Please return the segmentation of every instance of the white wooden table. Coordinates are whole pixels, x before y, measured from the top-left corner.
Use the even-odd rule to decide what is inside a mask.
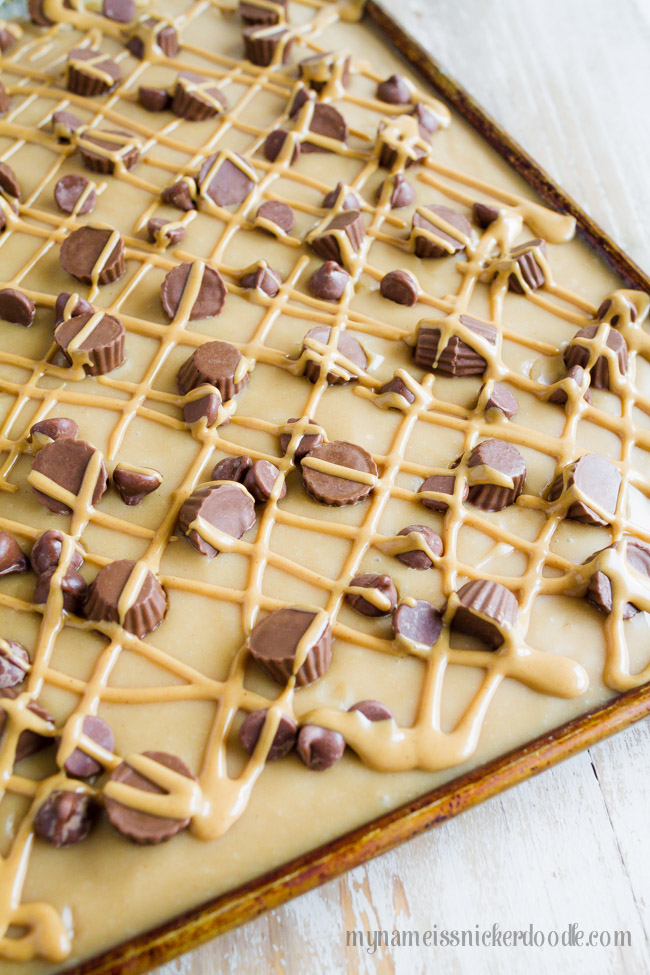
[[[331,975],[342,972],[417,975],[422,972],[493,973],[532,971],[536,973],[637,973],[650,970],[650,848],[648,824],[650,801],[650,726],[646,722],[395,851],[158,970],[158,975],[214,975],[218,973],[284,973],[288,975]],[[647,119],[650,88],[650,0],[383,0],[385,6],[423,43],[642,266],[650,268],[650,126]],[[472,929],[496,922],[503,928],[565,929],[573,921],[584,929],[630,930],[630,948],[384,947],[369,955],[365,949],[346,948],[345,929]]]

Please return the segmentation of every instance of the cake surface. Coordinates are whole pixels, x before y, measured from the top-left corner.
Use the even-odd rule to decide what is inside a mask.
[[[0,717],[2,885],[0,972],[53,972],[222,893],[645,681],[650,665],[645,610],[650,609],[648,297],[624,287],[574,235],[573,219],[549,211],[466,124],[421,86],[368,25],[350,20],[350,5],[321,1],[190,4],[174,0],[150,8],[43,0],[29,6],[35,24],[5,24],[1,76],[7,102],[0,120],[0,451]]]

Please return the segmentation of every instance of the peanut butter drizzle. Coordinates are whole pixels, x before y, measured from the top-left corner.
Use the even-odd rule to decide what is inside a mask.
[[[43,613],[23,694],[0,702],[8,716],[0,749],[0,776],[4,789],[34,798],[0,867],[0,955],[13,960],[63,960],[71,951],[69,933],[51,904],[21,902],[36,812],[51,792],[61,788],[111,797],[153,815],[191,818],[193,835],[206,840],[222,835],[245,811],[283,713],[339,731],[362,760],[377,770],[443,769],[467,760],[476,749],[485,715],[502,681],[510,677],[543,694],[571,698],[586,692],[588,675],[575,660],[538,651],[525,642],[533,603],[538,594],[582,594],[596,565],[612,582],[614,608],[606,622],[605,681],[615,691],[637,686],[650,676],[650,666],[631,674],[622,616],[627,600],[650,612],[649,582],[624,561],[627,538],[650,541],[650,533],[629,520],[628,485],[649,489],[632,469],[630,443],[650,449],[650,433],[632,422],[633,406],[650,415],[650,401],[635,388],[635,355],[650,359],[650,341],[640,326],[648,312],[648,296],[621,289],[613,292],[605,323],[617,316],[630,353],[630,372],[621,377],[600,328],[589,344],[590,364],[607,355],[613,389],[621,399],[621,418],[586,403],[575,383],[567,383],[566,424],[560,439],[518,424],[498,423],[498,437],[527,448],[543,445],[556,455],[558,470],[575,459],[577,421],[587,419],[624,436],[628,448],[616,465],[624,478],[615,514],[607,513],[614,545],[579,567],[551,551],[554,534],[575,499],[599,507],[572,485],[554,502],[523,494],[517,503],[545,514],[537,538],[523,541],[461,503],[465,479],[512,487],[512,480],[489,468],[456,467],[454,495],[412,491],[395,483],[401,470],[426,477],[437,469],[405,462],[406,445],[417,422],[443,425],[464,435],[463,457],[496,428],[479,405],[470,411],[438,398],[431,372],[419,382],[405,369],[395,370],[416,399],[378,391],[381,384],[371,373],[380,360],[373,352],[364,371],[338,353],[337,340],[346,327],[386,340],[414,339],[400,326],[366,317],[349,306],[362,273],[378,282],[382,273],[368,262],[373,239],[409,248],[409,226],[390,210],[388,179],[376,207],[361,201],[370,221],[358,252],[353,252],[346,234],[335,232],[352,283],[337,306],[307,296],[295,286],[308,261],[302,253],[275,298],[236,286],[241,271],[224,263],[224,251],[237,229],[252,227],[252,216],[274,182],[287,174],[295,141],[308,140],[364,164],[350,190],[360,195],[375,170],[382,143],[396,152],[394,175],[421,149],[427,154],[414,178],[466,207],[481,195],[499,206],[500,217],[474,241],[425,208],[423,217],[464,244],[466,257],[456,263],[462,280],[455,296],[420,295],[421,301],[444,317],[422,321],[441,330],[438,357],[455,334],[467,341],[486,358],[485,383],[504,382],[544,400],[549,386],[508,368],[502,357],[504,301],[511,273],[523,284],[526,299],[577,327],[593,321],[594,304],[553,281],[551,261],[533,248],[547,281],[539,293],[530,292],[511,253],[524,227],[557,245],[572,238],[574,220],[440,164],[406,108],[397,105],[375,145],[367,133],[352,132],[367,145],[362,152],[310,131],[314,104],[308,100],[297,115],[280,154],[272,164],[253,156],[268,133],[259,132],[245,159],[221,148],[198,193],[194,179],[198,166],[174,176],[186,182],[199,206],[227,224],[208,262],[227,277],[228,290],[262,306],[264,315],[249,342],[235,342],[242,355],[234,382],[260,362],[299,376],[308,360],[319,362],[320,373],[298,422],[278,426],[257,418],[235,416],[235,403],[224,404],[217,422],[192,424],[198,452],[156,530],[121,521],[91,506],[102,454],[93,453],[77,497],[32,470],[28,483],[70,506],[72,514],[44,609],[0,592],[0,604],[17,611]],[[262,594],[266,566],[281,568],[329,593],[324,607],[303,607],[316,615],[295,651],[294,676],[329,620],[335,637],[387,654],[410,653],[426,667],[417,717],[410,728],[322,706],[305,714],[295,696],[295,677],[270,701],[244,687],[248,637],[260,612],[284,605]],[[119,414],[109,442],[108,459],[115,459],[131,422],[138,416],[153,418],[177,431],[187,428],[183,421],[145,406],[145,401],[180,407],[206,387],[182,397],[153,389],[154,381],[177,344],[198,348],[206,336],[186,330],[207,264],[177,247],[173,259],[133,238],[125,238],[126,254],[167,273],[180,259],[194,262],[176,313],[170,325],[159,325],[119,313],[120,298],[104,310],[120,314],[129,333],[157,339],[159,348],[139,383],[107,375],[96,378],[97,387],[128,394],[127,401],[74,390],[84,374],[80,348],[98,311],[70,345],[74,366],[65,370],[52,363],[55,345],[38,364],[16,352],[3,354],[3,363],[32,370],[26,384],[2,378],[0,388],[16,398],[0,431],[0,447],[8,454],[0,469],[0,490],[15,491],[8,477],[21,455],[34,449],[10,433],[28,402],[39,404],[30,424],[47,417],[57,405],[99,406]],[[60,739],[57,755],[59,766],[80,746],[110,771],[122,761],[83,735],[83,717],[97,713],[102,700],[125,704],[193,699],[215,701],[216,714],[196,783],[141,755],[126,755],[127,762],[164,792],[146,793],[123,784],[85,785],[60,773],[36,784],[13,772],[17,740],[26,727]],[[291,435],[284,458],[245,448],[253,457],[272,461],[280,469],[270,499],[259,512],[256,538],[235,540],[198,517],[190,528],[219,550],[247,555],[250,575],[242,591],[159,574],[162,556],[172,540],[180,506],[198,486],[216,451],[244,454],[244,448],[221,438],[218,427],[227,417],[253,430]],[[294,453],[301,436],[327,432],[311,420],[325,394],[327,372],[357,380],[354,393],[379,407],[401,412],[388,453],[376,457],[378,476],[305,457],[301,465],[373,486],[361,527],[306,518],[276,506],[286,477],[295,467]],[[159,575],[165,586],[239,604],[245,639],[233,658],[226,680],[216,681],[124,630],[122,624],[149,570]],[[434,648],[355,632],[337,619],[346,593],[356,592],[383,609],[387,598],[377,590],[350,586],[371,546],[391,555],[416,549],[427,553],[441,574],[447,603],[442,633]],[[496,652],[451,648],[448,635],[461,579],[501,577],[461,562],[456,554],[460,528],[478,526],[496,542],[526,552],[529,566],[520,578],[506,580],[519,597],[517,625],[503,628],[503,646]],[[148,543],[120,595],[118,623],[88,623],[64,612],[61,583],[86,528],[92,524],[133,533]],[[101,633],[107,641],[88,680],[66,679],[80,700],[61,728],[54,729],[26,707],[56,673],[49,665],[56,638],[64,626]],[[314,16],[308,23],[261,29],[260,35],[287,28],[268,70],[202,52],[216,67],[197,90],[214,85],[236,66],[249,88],[248,101],[266,90],[289,100],[297,85],[281,64],[283,45],[298,36],[319,54],[318,35],[331,24],[359,15],[360,5],[313,2]],[[5,135],[47,146],[65,159],[79,145],[111,159],[118,179],[157,197],[157,187],[124,168],[123,155],[154,138],[154,131],[134,122],[132,134],[121,136],[84,125],[65,147],[42,128],[25,129],[10,118],[0,124]],[[275,524],[326,531],[351,543],[340,578],[332,581],[271,550],[270,539]],[[131,25],[118,25],[84,8],[77,0],[69,10],[62,0],[44,0],[45,14],[56,23],[41,35],[45,45],[67,23],[87,33],[90,44],[100,47],[102,32],[117,39],[137,33],[145,45],[143,66],[160,61],[182,71],[192,66],[163,55],[140,14]],[[435,557],[420,532],[390,537],[378,531],[389,498],[408,500],[444,496],[443,555]],[[289,302],[297,298],[307,309],[294,315],[331,326],[327,345],[308,339],[298,360],[267,347],[264,339]],[[448,664],[476,667],[485,673],[475,696],[452,731],[443,731],[439,711]],[[78,209],[63,222],[24,203],[18,213],[0,196],[8,231],[32,235],[46,249],[77,227]],[[238,711],[269,708],[256,749],[238,776],[228,775],[225,745]],[[184,681],[183,685],[137,688],[107,685],[122,650],[134,651]],[[243,170],[255,186],[235,213],[215,205],[206,190],[225,158]],[[481,339],[460,321],[479,281],[490,285],[490,320],[498,330],[495,346]],[[340,98],[376,109],[377,102],[350,95],[342,86],[345,56],[337,56],[320,102]],[[26,74],[19,92],[37,97],[49,89],[46,73],[12,61],[12,71]],[[99,111],[105,124],[124,124],[112,106],[125,87],[96,109],[89,100],[70,94],[69,103]],[[93,271],[89,300],[97,298],[99,273],[120,235],[112,234]],[[324,230],[333,214],[293,202],[317,219],[308,240]],[[417,93],[445,127],[450,122],[449,110],[434,98]],[[0,526],[34,541],[40,532],[0,516]],[[172,124],[157,135],[169,149],[182,149]],[[22,289],[39,304],[54,307],[55,296]],[[304,187],[328,189],[315,178],[295,173]],[[87,141],[93,133],[116,146],[105,151]],[[530,339],[530,348],[541,355],[558,349]],[[377,82],[380,77],[351,63],[349,69]],[[55,391],[39,383],[44,377],[62,381]],[[211,141],[196,154],[202,161],[214,151]],[[63,315],[69,319],[78,297],[72,294]],[[27,930],[17,938],[6,934],[11,924]],[[399,240],[382,232],[383,224],[401,233]],[[99,567],[109,560],[90,554],[88,560]],[[219,114],[230,125],[230,111]],[[544,565],[557,573],[546,578]]]

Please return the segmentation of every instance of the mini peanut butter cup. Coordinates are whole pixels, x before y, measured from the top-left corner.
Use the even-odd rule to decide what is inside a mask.
[[[222,152],[208,157],[203,164],[198,174],[197,181],[199,193],[220,207],[237,206],[244,202],[252,191],[257,181],[257,174],[250,164],[239,154]]]
[[[27,7],[29,16],[32,23],[38,26],[48,27],[53,25],[53,21],[46,16],[44,8],[44,0],[27,0]]]
[[[52,743],[53,738],[47,734],[26,727],[19,735],[16,748],[15,759],[16,763],[42,750]],[[27,709],[41,721],[43,732],[54,730],[54,718],[38,701],[32,700],[27,705]],[[8,699],[14,700],[19,697],[22,692],[21,685],[11,687],[0,688],[0,699]],[[7,712],[0,704],[0,735],[2,735],[7,724]]]
[[[301,473],[304,487],[310,496],[321,503],[333,506],[343,506],[357,503],[367,498],[374,488],[377,474],[377,467],[372,457],[364,448],[352,443],[341,441],[334,441],[317,447],[308,453],[303,459],[301,465]],[[340,476],[337,472],[337,468],[344,468],[351,471]],[[362,476],[355,480],[357,473]]]
[[[472,481],[469,474],[470,485],[468,497],[469,502],[482,510],[489,511],[499,511],[512,504],[522,492],[526,476],[526,464],[524,458],[516,447],[502,440],[488,439],[479,444],[470,451],[467,460],[467,465],[470,470],[477,467],[485,470],[479,481]],[[511,479],[512,486],[502,483],[502,479]]]
[[[60,262],[63,269],[69,274],[81,282],[90,285],[96,282],[103,285],[117,281],[125,272],[124,241],[117,232],[109,228],[88,226],[84,226],[70,233],[62,243],[60,251]],[[107,254],[108,245],[113,240],[113,246]]]
[[[392,209],[403,208],[411,205],[415,199],[415,192],[412,186],[402,173],[395,173],[380,183],[377,190],[376,199],[378,203],[387,183],[390,187],[389,204]]]
[[[421,534],[432,555],[440,557],[443,551],[443,544],[440,535],[428,526],[422,525],[409,525],[399,531],[398,536],[408,536],[415,532]],[[414,542],[414,548],[408,551],[397,553],[398,560],[407,567],[422,571],[433,567],[434,563],[427,552],[417,547]]]
[[[23,682],[30,668],[30,657],[24,646],[17,641],[0,639],[0,689],[16,687]]]
[[[96,819],[97,807],[91,795],[64,790],[53,790],[40,806],[34,819],[34,830],[37,836],[58,849],[69,847],[87,838]]]
[[[464,250],[468,239],[471,239],[471,225],[464,215],[448,207],[440,205],[430,205],[417,209],[413,217],[411,238],[413,242],[416,256],[423,258],[440,258],[459,253]],[[446,230],[446,225],[450,225],[453,231]]]
[[[472,205],[472,217],[475,223],[482,229],[487,229],[499,216],[499,211],[496,207],[477,201]]]
[[[22,30],[18,24],[2,22],[0,29],[0,53],[4,53],[14,45],[21,36]]]
[[[299,463],[305,455],[315,448],[321,445],[324,441],[323,434],[319,432],[314,434],[306,433],[294,439],[292,447],[293,458],[296,463]],[[286,456],[292,442],[292,435],[288,432],[283,432],[280,436],[280,448]],[[288,419],[287,425],[292,425],[300,422],[300,418],[293,417]],[[306,420],[310,424],[317,425],[313,419]]]
[[[348,126],[340,111],[330,104],[318,102],[314,102],[311,111],[311,119],[309,123],[309,131],[311,136],[321,137],[321,139],[311,137],[304,140],[301,145],[302,153],[325,152],[334,151],[328,143],[331,140],[345,144],[348,137]],[[310,98],[306,98],[302,100],[303,105]]]
[[[633,302],[622,295],[615,293],[615,301],[610,297],[605,298],[599,306],[596,314],[596,318],[601,321],[607,321],[610,326],[616,328],[624,324],[633,323],[637,320],[637,310]]]
[[[274,489],[277,481],[281,474],[280,470],[273,464],[263,459],[254,462],[247,472],[243,484],[257,502],[263,503],[269,500]],[[287,492],[286,484],[283,479],[277,500],[283,499]]]
[[[455,489],[456,475],[450,474],[434,474],[422,482],[419,489],[420,500],[425,507],[444,513],[448,510],[449,504],[442,499],[435,497],[429,497],[421,496],[429,492],[433,494],[453,495]],[[467,499],[469,492],[469,485],[465,482],[463,489],[463,502]]]
[[[82,487],[87,467],[94,455],[98,452],[95,447],[83,440],[61,439],[47,445],[36,453],[32,466],[32,472],[43,476],[51,482],[51,487],[33,488],[35,494],[40,503],[55,513],[66,515],[71,514],[71,508],[56,496],[57,487],[77,497]],[[103,459],[101,459],[93,492],[89,503],[96,505],[107,489],[107,475]]]
[[[18,544],[13,535],[6,531],[0,531],[0,576],[27,571],[29,564],[27,558]]]
[[[177,223],[160,218],[150,218],[147,223],[147,234],[151,242],[163,247],[174,246],[180,243],[185,239],[187,232],[184,226]]]
[[[566,514],[567,519],[603,527],[609,524],[607,516],[615,514],[621,480],[621,475],[611,463],[599,454],[584,454],[581,458],[568,465],[553,481],[548,491],[548,500],[553,503],[566,493],[570,501]],[[605,513],[604,518],[588,505],[590,500],[597,504]]]
[[[66,360],[72,365],[81,363],[87,375],[95,376],[107,374],[122,365],[125,360],[125,329],[123,323],[115,317],[98,311],[74,316],[61,322],[55,329],[54,340],[61,350]]]
[[[308,281],[308,288],[313,297],[327,301],[338,301],[342,298],[351,279],[350,274],[334,261],[327,261],[312,273]]]
[[[158,844],[169,840],[189,825],[190,817],[176,818],[159,816],[117,800],[110,795],[105,794],[104,798],[106,811],[110,822],[124,837],[138,844],[147,845]],[[109,782],[123,784],[146,793],[165,794],[165,790],[137,771],[126,760],[111,772]],[[156,751],[146,751],[142,755],[181,776],[194,780],[194,776],[184,761],[175,755]]]
[[[70,142],[75,133],[83,124],[82,120],[77,116],[70,112],[65,110],[55,110],[52,116],[52,130],[55,137],[59,142]]]
[[[580,366],[576,365],[568,369],[565,378],[554,385],[556,387],[548,398],[548,402],[564,405],[569,401],[569,394],[568,389],[575,387],[582,388],[584,384],[585,370]],[[583,393],[583,397],[586,403],[591,403],[591,393],[587,385]],[[590,377],[588,377],[587,384],[590,382]]]
[[[365,236],[365,224],[361,212],[357,210],[346,210],[333,217],[321,233],[309,241],[311,246],[315,253],[326,261],[333,261],[343,265],[347,263],[346,258],[357,253]]]
[[[407,599],[399,603],[393,614],[392,623],[395,640],[397,645],[408,652],[431,647],[436,643],[442,628],[442,618],[437,609],[428,601]]]
[[[493,383],[484,404],[485,413],[490,420],[493,413],[499,414],[507,419],[512,419],[518,412],[518,401],[508,388],[508,387],[501,383]],[[484,385],[479,391],[479,398],[484,390]]]
[[[140,567],[134,560],[122,559],[111,562],[102,568],[89,588],[87,600],[84,609],[85,616],[91,620],[121,623],[124,629],[142,639],[162,622],[167,610],[167,597],[164,589],[152,571],[146,569],[138,588],[136,587],[131,595],[130,604],[126,607],[120,605],[124,589],[132,578],[137,576]]]
[[[138,100],[140,104],[146,111],[153,112],[160,112],[170,109],[172,102],[172,97],[166,88],[160,88],[149,86],[139,86],[138,91]]]
[[[226,110],[228,106],[227,99],[218,87],[213,79],[207,79],[192,72],[186,71],[179,73],[172,98],[171,109],[176,115],[188,121],[200,121],[217,116]]]
[[[255,3],[254,0],[240,0],[238,7],[238,11],[243,21],[247,25],[261,25],[272,26],[281,22],[286,15],[287,7],[287,0],[266,0],[262,3]]]
[[[380,397],[389,394],[394,394],[403,401],[402,406],[406,407],[415,401],[415,397],[413,393],[402,379],[398,376],[395,376],[382,385],[377,392]],[[401,408],[396,404],[389,404],[389,408]]]
[[[300,757],[310,771],[324,771],[332,767],[342,758],[345,751],[346,743],[344,737],[338,732],[318,726],[308,724],[303,726],[299,732],[297,742],[297,750]]]
[[[279,684],[284,685],[293,676],[296,665],[300,663],[295,674],[297,687],[301,687],[320,679],[329,669],[332,657],[331,648],[332,638],[330,620],[323,614],[322,625],[318,625],[312,632],[308,632],[315,624],[317,614],[312,611],[290,606],[271,613],[254,626],[249,638],[248,644],[252,658]],[[295,657],[300,654],[301,663]]]
[[[136,5],[135,0],[102,0],[102,15],[109,19],[119,23],[128,23],[135,18],[136,12]]]
[[[359,211],[361,208],[361,201],[354,191],[345,186],[340,180],[334,188],[327,193],[323,199],[321,206],[325,209],[344,210],[354,210]]]
[[[386,705],[376,700],[368,699],[354,703],[348,710],[349,713],[359,712],[368,720],[373,722],[387,720],[393,720],[394,717],[392,712]]]
[[[238,539],[255,524],[255,513],[254,500],[240,482],[229,482],[223,483],[210,483],[196,488],[183,504],[179,512],[178,529],[198,552],[210,559],[214,558],[219,552],[228,550],[227,538]],[[203,530],[200,521],[207,523],[208,529],[216,529],[217,534],[227,536],[223,544],[208,531]]]
[[[141,143],[137,138],[130,134],[121,130],[104,129],[91,129],[78,136],[77,144],[84,165],[91,171],[103,174],[113,174],[120,166],[129,171],[133,169],[139,160],[140,156]]]
[[[207,426],[211,426],[218,419],[222,401],[219,391],[214,386],[206,385],[196,387],[187,394],[183,407],[183,417],[186,423],[193,424],[205,418]]]
[[[586,593],[587,598],[598,608],[609,614],[613,608],[612,581],[604,570],[597,569],[592,575],[589,581]],[[637,540],[628,539],[625,544],[623,557],[626,564],[648,579],[650,584],[650,548]],[[625,602],[622,611],[622,618],[626,620],[635,617],[641,610],[631,602]],[[585,561],[598,563],[598,556],[609,550],[605,549],[601,552]]]
[[[9,197],[20,203],[22,196],[19,182],[13,169],[6,162],[0,162],[0,189]]]
[[[350,56],[344,52],[325,51],[315,54],[301,60],[298,65],[299,74],[302,81],[318,94],[322,93],[330,82],[335,81],[339,89],[346,89],[350,83]]]
[[[380,283],[380,293],[385,298],[399,304],[409,306],[413,306],[417,301],[419,293],[419,286],[417,281],[413,275],[409,272],[404,270],[394,270],[384,275]]]
[[[280,26],[270,27],[254,25],[243,28],[242,35],[244,43],[245,55],[252,64],[262,67],[268,67],[276,57],[277,52],[279,52],[281,64],[287,64],[293,43],[293,37],[287,29]]]
[[[121,80],[122,76],[120,65],[109,56],[100,51],[90,48],[76,48],[69,52],[67,62],[67,81],[66,86],[69,91],[84,97],[91,97],[105,94],[113,90]]]
[[[336,347],[337,354],[348,361],[339,361],[337,356],[330,365],[331,371],[326,374],[327,385],[341,385],[356,379],[355,368],[360,372],[366,371],[368,364],[368,358],[361,344],[348,331],[339,331]],[[305,365],[305,376],[312,383],[318,382],[321,377],[322,367],[329,352],[328,344],[330,340],[331,326],[316,326],[307,332],[303,341],[302,353],[308,353]]]
[[[43,574],[59,565],[63,543],[66,536],[58,530],[48,529],[35,541],[30,554],[30,559],[32,570],[39,575]],[[69,561],[69,567],[76,570],[80,569],[84,562],[83,555],[75,545]]]
[[[76,294],[74,304],[72,300],[73,296],[70,292],[62,292],[56,297],[55,308],[55,317],[54,326],[60,324],[63,320],[86,313],[92,313],[96,310],[90,303]]]
[[[76,569],[69,567],[60,581],[56,584],[61,592],[63,608],[67,613],[80,614],[86,598],[88,587],[85,579]],[[49,569],[38,577],[34,590],[33,601],[36,605],[45,605],[50,595],[51,589],[54,584],[53,578],[57,569],[54,567]]]
[[[141,60],[146,57],[150,47],[154,54],[161,54],[169,58],[175,58],[180,48],[178,33],[173,24],[157,17],[144,15],[137,24],[133,32],[126,42],[126,47],[134,57]]]
[[[278,128],[269,133],[263,145],[263,153],[267,160],[271,162],[275,161],[282,152],[286,140],[290,134],[286,129]],[[301,152],[301,144],[294,138],[291,153],[290,165],[296,162]]]
[[[513,273],[509,276],[508,283],[509,289],[518,294],[524,294],[526,290],[535,290],[543,286],[546,282],[545,270],[536,257],[536,251],[546,257],[546,244],[543,239],[538,238],[515,247],[511,252],[511,257],[516,260],[520,274]]]
[[[192,389],[204,384],[213,385],[218,389],[224,401],[229,400],[245,388],[249,380],[249,373],[246,361],[236,347],[227,342],[213,341],[199,346],[180,368],[177,375],[177,384],[180,392],[185,395]]]
[[[212,471],[211,480],[215,481],[222,480],[230,480],[243,483],[247,473],[252,465],[252,460],[248,455],[234,457],[225,457],[215,465]]]
[[[414,363],[424,369],[451,376],[464,376],[483,375],[488,364],[482,354],[458,335],[452,335],[438,355],[441,333],[441,329],[427,322],[420,325],[413,354]],[[460,315],[460,322],[465,328],[493,346],[496,344],[497,332],[493,325],[467,315]]]
[[[289,205],[281,201],[270,200],[263,203],[257,211],[254,222],[257,227],[279,237],[289,234],[293,228],[295,221],[295,214]]]
[[[27,295],[16,289],[8,288],[0,289],[0,319],[26,327],[30,327],[34,320],[36,307],[34,301]]]
[[[386,574],[363,573],[356,576],[351,580],[346,596],[347,600],[352,608],[363,615],[374,618],[390,615],[394,610],[397,604],[398,598],[397,590],[390,576]],[[355,590],[367,590],[369,595],[365,596]]]
[[[500,647],[504,641],[507,630],[513,627],[516,622],[518,613],[518,603],[513,593],[501,584],[489,580],[477,579],[468,582],[458,590],[459,605],[456,610],[451,624],[452,628],[477,639],[494,649]]]
[[[286,713],[282,715],[266,758],[267,761],[274,761],[284,757],[295,748],[297,737],[297,725],[294,719]],[[268,713],[268,709],[259,709],[248,714],[241,725],[239,732],[240,743],[247,754],[252,755],[259,739]]]
[[[193,261],[178,265],[168,272],[161,287],[160,295],[163,308],[170,319],[174,319],[180,309],[185,311],[184,317],[191,321],[218,316],[223,307],[227,292],[226,287],[218,271],[201,261]],[[188,295],[195,295],[191,308],[184,300],[186,289],[188,289]]]
[[[37,450],[56,440],[65,439],[76,439],[78,432],[78,426],[76,422],[68,418],[60,417],[62,418],[47,418],[32,425],[27,438],[27,443],[31,445]]]
[[[78,746],[69,756],[62,767],[70,777],[85,779],[97,775],[103,771],[103,765],[84,751],[83,746]],[[107,751],[113,753],[115,745],[115,740],[112,730],[106,721],[96,715],[86,715],[83,720],[82,727],[82,734]]]
[[[405,79],[398,74],[394,74],[378,84],[376,94],[377,99],[392,105],[402,105],[409,104],[411,100],[411,90]]]
[[[69,214],[83,215],[92,212],[96,204],[97,198],[95,189],[87,178],[79,174],[74,173],[63,176],[56,184],[54,190],[54,198],[57,205],[62,212]]]
[[[150,494],[159,489],[163,479],[160,472],[151,468],[136,467],[120,461],[115,467],[112,477],[113,484],[123,502],[129,506],[137,506]]]
[[[268,297],[275,297],[279,292],[282,282],[281,275],[267,264],[265,260],[259,260],[253,265],[249,267],[241,277],[239,282],[241,287],[248,289],[253,289],[262,291]]]
[[[196,209],[196,197],[198,192],[195,181],[190,177],[186,177],[178,181],[163,189],[161,193],[161,199],[163,203],[169,205],[186,212]]]
[[[600,330],[604,330],[604,343],[608,349],[612,351],[616,360],[619,376],[624,376],[628,369],[628,353],[627,344],[622,334],[607,325],[599,324],[586,326],[578,331],[564,351],[564,361],[567,369],[578,366],[586,370],[591,356],[590,350],[592,342]],[[609,361],[607,355],[603,354],[597,358],[596,362],[588,369],[590,376],[590,383],[593,388],[600,389],[611,389]]]

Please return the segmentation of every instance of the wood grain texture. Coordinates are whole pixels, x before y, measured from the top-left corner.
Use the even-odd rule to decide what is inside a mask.
[[[497,973],[533,970],[537,973],[636,973],[650,970],[650,854],[646,811],[650,803],[650,726],[634,728],[391,853],[158,970],[158,975],[211,975],[242,972],[323,975],[346,972],[352,975],[418,975],[426,972]],[[650,3],[642,0],[461,0],[382,0],[384,5],[644,268],[650,267],[650,131],[645,120],[650,86]],[[345,946],[345,929],[471,929],[497,922],[503,927],[564,930],[572,921],[584,929],[630,929],[630,948],[379,948],[375,954]]]

